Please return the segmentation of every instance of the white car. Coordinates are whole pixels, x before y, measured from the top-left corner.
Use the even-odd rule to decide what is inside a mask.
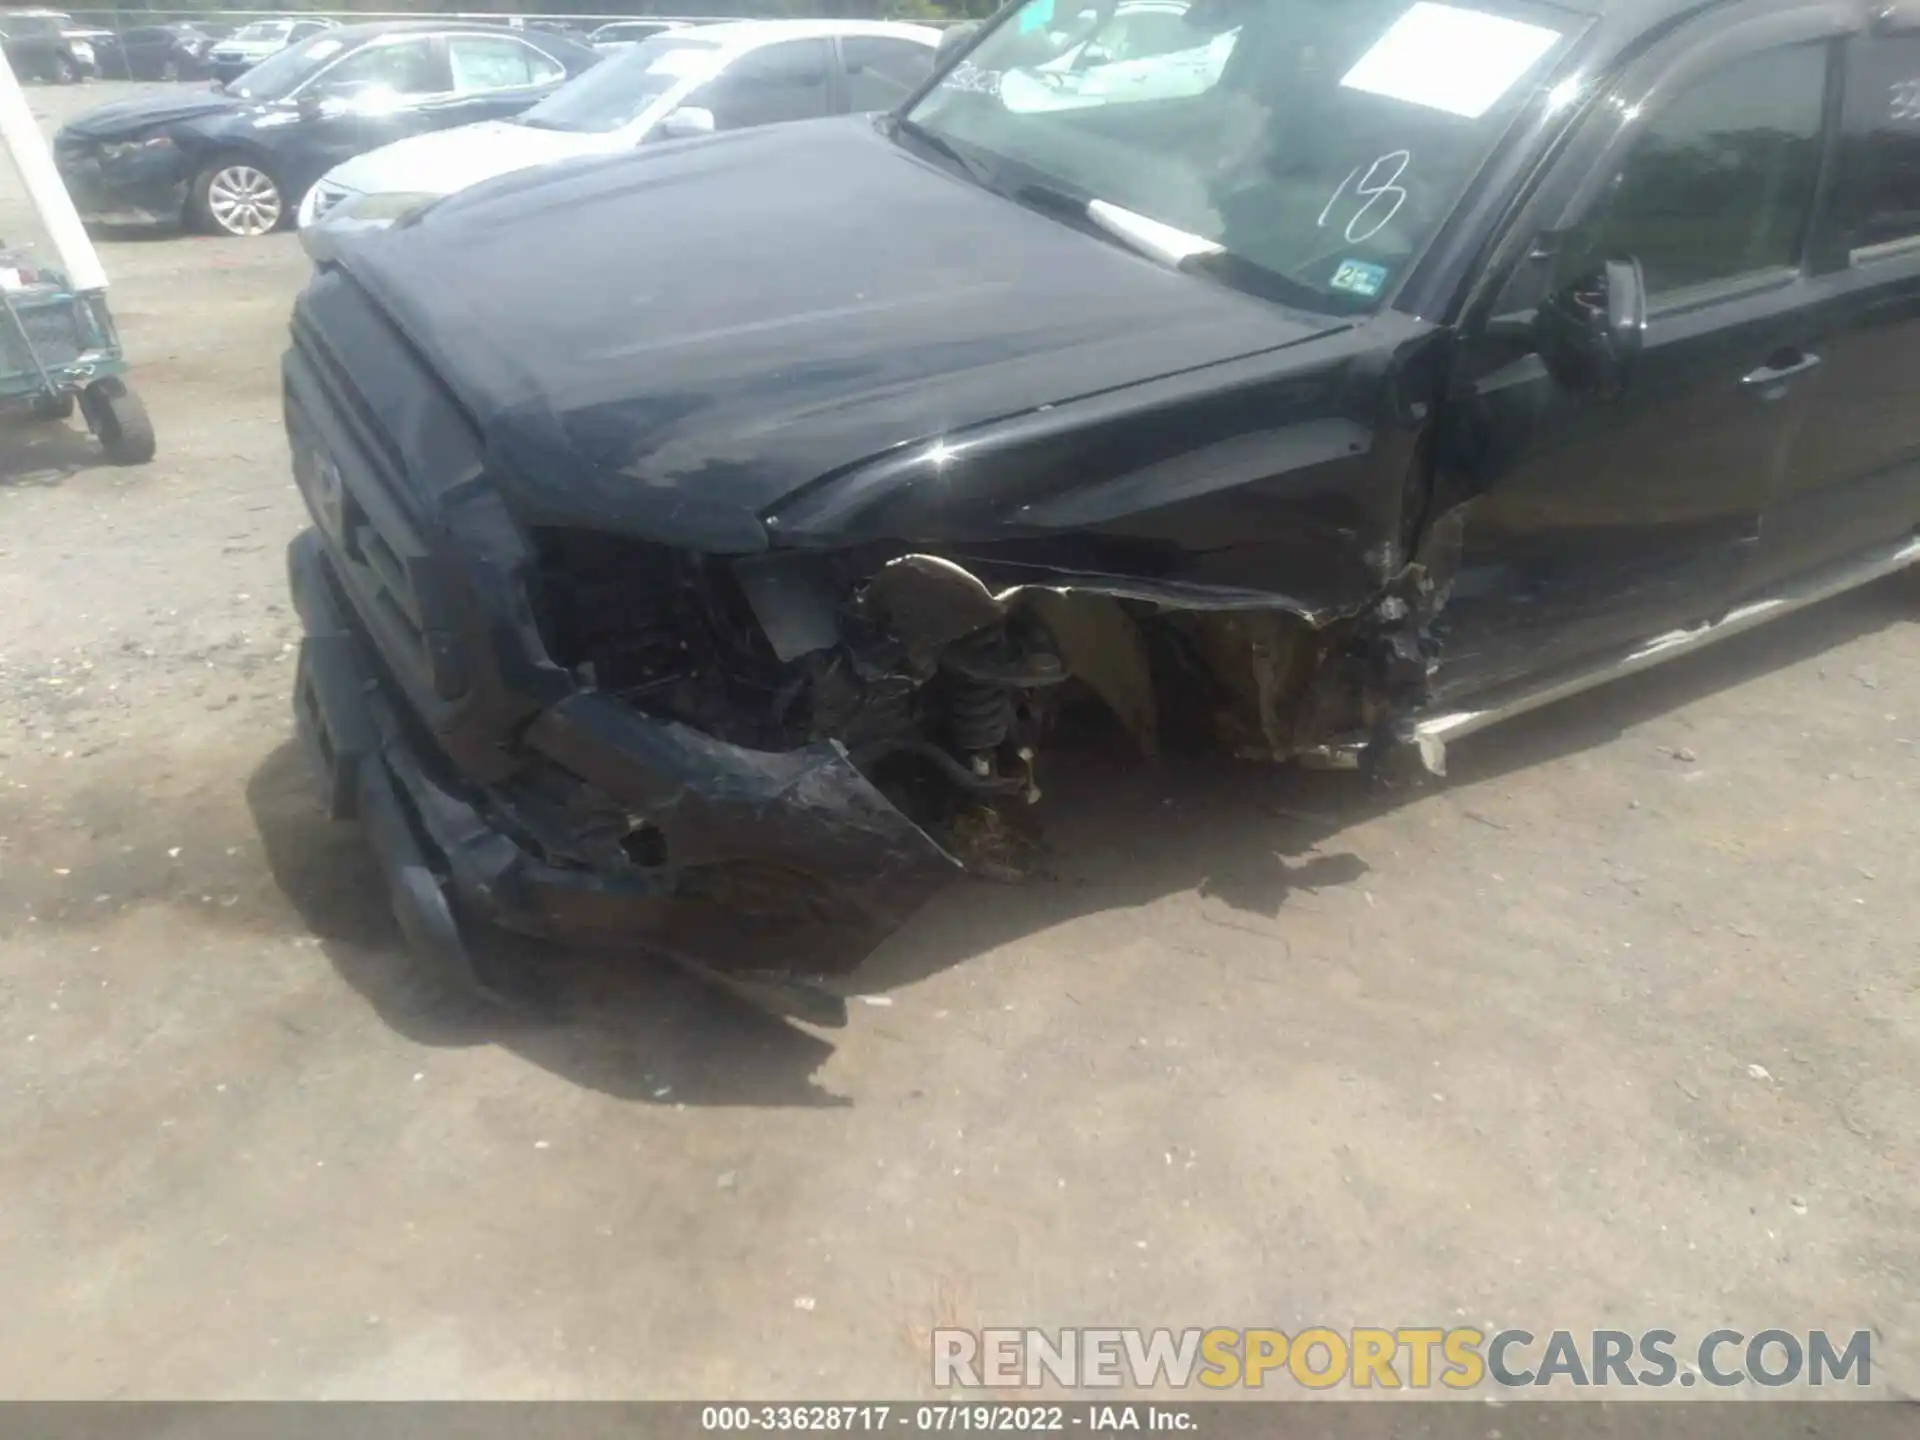
[[[309,189],[298,214],[303,245],[316,260],[326,258],[332,238],[353,231],[380,229],[434,199],[509,172],[557,160],[627,151],[643,143],[839,113],[892,109],[932,73],[940,31],[904,23],[839,20],[776,20],[699,25],[658,35],[605,60],[516,117],[412,137],[346,160]]]
[[[223,83],[237,78],[262,60],[327,29],[337,28],[339,22],[327,18],[290,16],[247,23],[216,43],[208,53],[208,68],[213,77]]]
[[[611,22],[595,29],[587,38],[587,44],[604,53],[611,54],[626,50],[648,39],[671,30],[687,28],[687,21],[653,20],[644,21],[628,20]]]
[[[1103,26],[1092,12],[1083,12],[1081,20],[1092,32],[1053,59],[1031,69],[1007,71],[998,86],[1003,104],[1011,111],[1026,112],[1092,108],[1110,104],[1193,97],[1216,85],[1238,40],[1238,27],[1215,33],[1188,24],[1186,0],[1123,0]]]

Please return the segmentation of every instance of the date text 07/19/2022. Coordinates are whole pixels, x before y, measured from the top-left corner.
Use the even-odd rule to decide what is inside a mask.
[[[1099,1434],[1131,1431],[1190,1432],[1197,1427],[1190,1411],[1182,1406],[1150,1403],[1004,1404],[934,1402],[917,1404],[804,1404],[714,1405],[701,1407],[700,1430],[721,1433],[813,1431],[931,1433],[1030,1433],[1080,1431]]]

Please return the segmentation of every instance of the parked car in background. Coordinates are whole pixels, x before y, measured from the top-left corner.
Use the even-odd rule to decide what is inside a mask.
[[[239,236],[260,236],[291,220],[300,198],[316,178],[352,155],[406,136],[518,113],[601,60],[597,52],[561,37],[482,24],[424,21],[329,29],[274,55],[224,87],[136,99],[100,107],[76,118],[55,137],[54,158],[83,219],[106,224],[190,222],[210,231]]]
[[[223,82],[234,80],[268,57],[330,29],[338,28],[338,22],[326,18],[290,16],[252,22],[241,27],[212,47],[208,57],[208,69],[214,78]]]
[[[189,22],[129,28],[95,45],[100,75],[105,78],[148,80],[186,80],[206,78],[210,73],[208,55],[218,40],[203,28]]]
[[[1002,97],[1010,110],[1029,111],[1097,108],[1110,104],[1170,100],[1203,94],[1213,89],[1238,40],[1238,27],[1203,36],[1187,21],[1188,0],[1122,0],[1107,17],[1087,10],[1077,17],[1079,32],[1088,38],[1073,42],[1057,57],[1031,69],[1015,68],[1001,76]]]
[[[940,33],[932,28],[891,22],[774,20],[687,27],[657,35],[616,56],[512,119],[408,140],[365,154],[327,174],[309,193],[300,213],[303,241],[312,254],[342,233],[385,226],[420,203],[511,171],[555,160],[627,150],[646,142],[847,112],[891,109],[931,74]]]
[[[612,22],[601,26],[591,32],[588,42],[605,53],[613,53],[630,48],[643,41],[672,30],[688,28],[687,22],[667,20],[628,20]]]
[[[70,14],[49,10],[0,10],[0,46],[17,78],[23,81],[48,81],[73,84],[98,72],[94,47]]]
[[[539,18],[523,20],[516,27],[556,34],[585,43],[589,42],[593,27],[573,21]]]
[[[80,63],[81,79],[101,77],[104,52],[116,42],[117,36],[112,30],[74,20],[63,32]]]

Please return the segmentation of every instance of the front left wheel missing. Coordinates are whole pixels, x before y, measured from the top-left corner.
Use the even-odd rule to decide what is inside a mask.
[[[210,166],[196,179],[193,197],[195,213],[203,228],[215,232],[249,239],[268,234],[279,228],[289,212],[282,190],[271,173],[246,160],[227,159]]]

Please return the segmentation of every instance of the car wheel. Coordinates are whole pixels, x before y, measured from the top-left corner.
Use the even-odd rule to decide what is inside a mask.
[[[272,175],[249,160],[228,158],[205,168],[196,181],[193,197],[196,214],[203,227],[218,233],[247,238],[261,237],[276,230],[288,218],[288,208],[281,188]]]
[[[162,62],[158,78],[163,81],[176,82],[182,78],[179,63],[173,58],[169,57]]]
[[[54,78],[58,84],[73,84],[78,82],[81,77],[78,67],[71,57],[63,55],[56,57],[54,68]]]

